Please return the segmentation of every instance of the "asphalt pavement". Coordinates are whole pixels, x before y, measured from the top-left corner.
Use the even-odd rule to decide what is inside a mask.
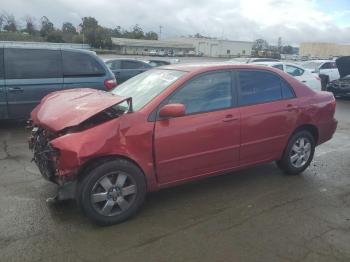
[[[111,227],[101,227],[91,224],[79,211],[74,201],[67,201],[57,205],[46,204],[46,199],[55,194],[55,185],[44,180],[31,160],[32,153],[28,150],[26,140],[27,134],[22,123],[0,122],[0,261],[193,261],[336,261],[350,261],[350,100],[337,100],[337,115],[340,124],[333,139],[317,148],[314,160],[309,168],[300,176],[286,176],[273,163],[263,165],[246,170],[203,180],[149,194],[141,211],[129,221]]]

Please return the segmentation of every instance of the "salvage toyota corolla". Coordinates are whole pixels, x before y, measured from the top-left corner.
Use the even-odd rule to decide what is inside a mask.
[[[277,69],[259,66],[212,64],[201,65],[189,64],[167,66],[145,72],[129,80],[108,93],[92,89],[70,90],[52,93],[44,98],[31,114],[31,121],[33,129],[29,144],[34,154],[34,160],[43,176],[58,185],[58,200],[74,198],[85,214],[96,223],[106,225],[120,222],[128,218],[138,210],[148,192],[209,176],[225,173],[262,163],[276,161],[277,166],[289,174],[299,174],[309,166],[316,146],[332,138],[338,122],[334,119],[336,103],[332,94],[327,92],[315,92],[294,78]]]

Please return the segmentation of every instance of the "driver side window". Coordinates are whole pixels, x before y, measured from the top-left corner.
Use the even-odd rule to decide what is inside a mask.
[[[204,112],[213,111],[217,110],[231,107],[232,103],[231,76],[231,72],[215,72],[202,75],[198,77],[186,84],[172,96],[168,102],[168,104],[173,103],[180,103],[185,105],[186,110],[186,114],[190,114]]]

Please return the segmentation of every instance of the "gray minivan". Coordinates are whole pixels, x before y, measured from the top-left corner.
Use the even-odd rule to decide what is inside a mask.
[[[115,76],[99,57],[93,52],[84,50],[63,48],[42,47],[34,46],[32,47],[17,45],[0,46],[0,119],[24,119],[28,118],[31,111],[40,101],[43,97],[51,92],[65,89],[76,88],[93,88],[103,90],[110,90],[116,86]]]

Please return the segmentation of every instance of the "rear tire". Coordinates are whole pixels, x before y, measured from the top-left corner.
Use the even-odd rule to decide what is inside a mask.
[[[278,161],[276,161],[277,166],[282,169],[286,173],[292,175],[296,175],[302,173],[310,164],[313,158],[315,149],[315,140],[311,133],[306,130],[302,130],[292,135],[288,142],[287,146],[283,154],[282,158]]]
[[[137,166],[131,162],[123,159],[116,159],[100,164],[89,171],[84,178],[78,185],[77,196],[77,201],[79,206],[85,215],[93,222],[100,225],[111,225],[124,221],[136,213],[140,208],[144,200],[146,193],[146,184],[143,172]]]

